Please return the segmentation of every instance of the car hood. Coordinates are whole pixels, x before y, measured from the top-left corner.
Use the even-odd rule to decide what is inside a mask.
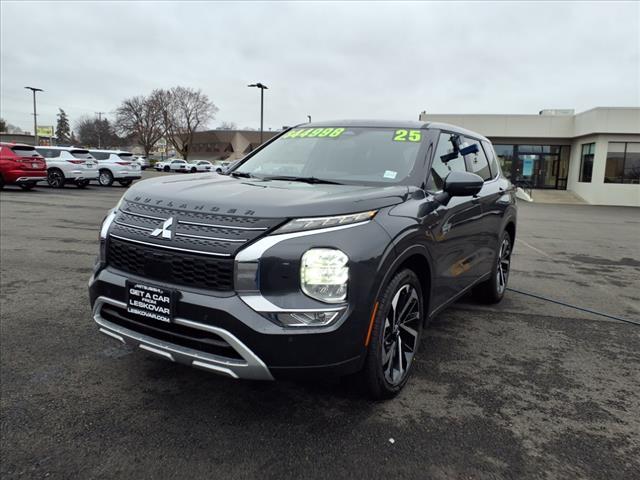
[[[221,214],[244,215],[275,218],[336,215],[371,210],[393,205],[403,202],[408,194],[408,187],[399,185],[381,187],[349,185],[312,184],[300,182],[236,178],[215,173],[189,175],[188,177],[177,176],[153,178],[136,183],[125,193],[125,199],[130,202],[143,203],[159,207],[178,208],[185,211],[214,212]]]

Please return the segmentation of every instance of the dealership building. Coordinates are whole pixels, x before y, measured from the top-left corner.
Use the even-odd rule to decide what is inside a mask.
[[[598,107],[576,114],[571,110],[543,110],[537,115],[453,114],[442,114],[420,113],[420,120],[454,124],[480,133],[491,140],[500,159],[503,171],[513,182],[536,189],[568,190],[589,204],[602,205],[640,206],[640,108],[620,108]]]

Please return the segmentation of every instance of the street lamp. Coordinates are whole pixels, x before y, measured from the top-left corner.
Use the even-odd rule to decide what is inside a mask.
[[[39,143],[38,139],[37,126],[37,122],[36,99],[36,92],[43,92],[44,90],[43,89],[32,87],[26,86],[23,88],[31,90],[33,94],[33,105],[34,127],[34,131],[35,145],[37,146]]]
[[[264,101],[263,103],[264,97],[264,90],[269,88],[267,86],[261,83],[254,83],[256,84],[252,84],[248,85],[248,87],[252,87],[259,88],[261,91],[261,103],[260,126],[260,142],[262,145],[263,141],[263,121]]]

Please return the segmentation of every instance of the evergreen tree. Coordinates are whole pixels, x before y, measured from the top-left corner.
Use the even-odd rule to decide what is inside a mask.
[[[57,123],[55,135],[56,135],[58,143],[63,144],[70,143],[71,138],[70,137],[71,132],[70,131],[69,121],[66,112],[60,108],[57,117]]]

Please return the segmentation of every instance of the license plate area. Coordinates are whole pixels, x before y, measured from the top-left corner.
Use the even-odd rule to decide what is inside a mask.
[[[177,294],[175,290],[163,288],[138,282],[126,281],[127,297],[127,312],[135,316],[147,318],[169,323],[172,321],[174,313]]]

